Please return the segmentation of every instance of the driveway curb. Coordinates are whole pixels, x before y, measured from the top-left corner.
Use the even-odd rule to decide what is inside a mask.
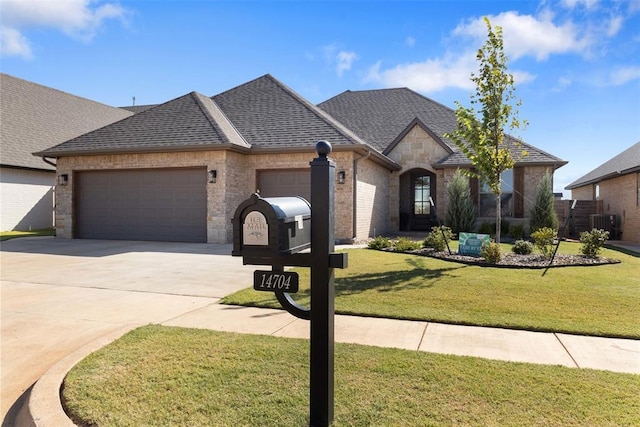
[[[99,338],[75,351],[62,359],[49,369],[35,384],[18,415],[16,419],[16,425],[28,427],[74,427],[75,425],[67,416],[63,409],[60,398],[60,389],[66,375],[74,366],[90,354],[118,339],[137,326],[129,325],[118,329]]]

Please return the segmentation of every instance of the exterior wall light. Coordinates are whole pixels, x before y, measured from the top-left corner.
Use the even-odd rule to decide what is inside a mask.
[[[343,169],[342,171],[339,171],[337,176],[338,180],[338,184],[344,184],[346,179],[346,173]]]
[[[68,183],[68,174],[60,174],[62,175],[58,175],[58,185],[61,186],[66,186]]]
[[[209,173],[209,183],[216,183],[217,179],[217,170],[210,170]]]

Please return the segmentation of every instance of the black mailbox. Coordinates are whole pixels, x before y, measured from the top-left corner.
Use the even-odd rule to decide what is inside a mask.
[[[236,210],[232,220],[233,228],[233,256],[277,257],[299,252],[310,247],[311,237],[311,210],[309,202],[301,197],[285,197],[263,198],[254,193],[250,198],[241,203]]]

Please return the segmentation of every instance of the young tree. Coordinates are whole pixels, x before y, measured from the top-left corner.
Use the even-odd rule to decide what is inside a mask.
[[[489,35],[484,45],[479,49],[476,57],[479,63],[479,74],[471,73],[471,79],[476,85],[475,94],[471,95],[471,108],[466,108],[456,101],[457,128],[453,133],[447,135],[471,161],[476,170],[475,175],[489,186],[496,199],[496,242],[500,242],[501,226],[501,175],[503,171],[513,168],[515,161],[511,151],[505,142],[505,126],[512,130],[525,126],[527,121],[520,122],[517,117],[517,107],[521,104],[518,100],[513,106],[515,89],[513,75],[509,74],[506,66],[507,58],[503,50],[502,27],[492,28],[489,19],[484,17]],[[476,112],[475,105],[480,105],[480,110]]]
[[[446,223],[456,235],[462,231],[472,231],[476,218],[475,208],[472,201],[470,188],[468,178],[458,169],[449,183],[446,188],[448,199],[446,214]]]
[[[552,181],[551,174],[547,173],[543,177],[537,188],[535,202],[530,211],[530,219],[529,223],[530,227],[530,234],[541,228],[550,228],[554,230],[558,230],[559,221],[554,208],[554,197],[552,187]]]

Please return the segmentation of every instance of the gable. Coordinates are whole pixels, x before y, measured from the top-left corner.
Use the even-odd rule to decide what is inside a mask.
[[[435,139],[431,133],[418,123],[413,123],[390,148],[385,154],[400,165],[405,170],[418,167],[433,170],[432,165],[436,163],[450,154],[450,150],[439,141]]]

